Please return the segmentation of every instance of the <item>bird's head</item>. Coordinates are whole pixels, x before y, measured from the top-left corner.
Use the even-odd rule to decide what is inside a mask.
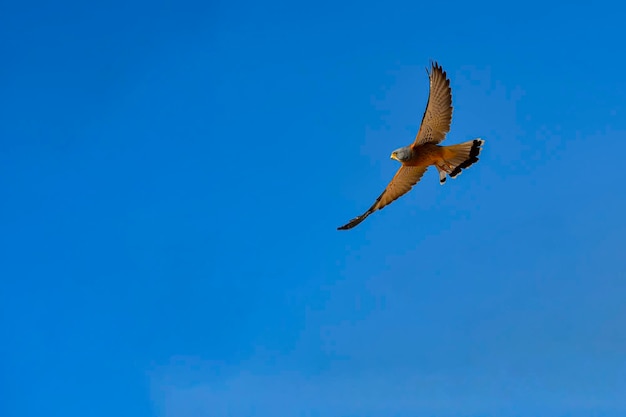
[[[410,159],[412,152],[410,147],[403,147],[393,151],[390,157],[392,159],[394,159],[400,162],[404,162]]]

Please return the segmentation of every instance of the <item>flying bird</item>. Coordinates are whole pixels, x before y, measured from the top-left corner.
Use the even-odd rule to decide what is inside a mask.
[[[429,97],[420,127],[413,144],[398,149],[392,152],[390,157],[401,163],[402,165],[386,188],[369,209],[361,215],[354,218],[337,230],[344,230],[351,229],[359,224],[374,212],[383,208],[408,192],[422,177],[430,165],[434,165],[439,173],[440,184],[444,185],[447,175],[454,179],[465,169],[478,161],[478,156],[481,151],[484,141],[479,138],[456,145],[444,146],[437,145],[443,141],[450,128],[452,113],[452,100],[450,82],[445,72],[437,62],[432,62],[429,74],[430,86]]]

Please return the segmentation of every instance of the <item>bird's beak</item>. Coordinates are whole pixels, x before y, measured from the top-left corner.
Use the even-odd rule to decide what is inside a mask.
[[[392,153],[390,157],[391,159],[398,160],[396,154],[394,153],[396,152]]]

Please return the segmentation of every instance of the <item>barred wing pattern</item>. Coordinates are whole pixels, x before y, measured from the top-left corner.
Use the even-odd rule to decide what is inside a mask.
[[[429,72],[430,86],[429,98],[419,131],[416,136],[413,146],[414,148],[425,143],[432,143],[436,144],[443,141],[450,129],[452,114],[452,99],[450,86],[450,82],[441,66],[434,62],[430,74]]]

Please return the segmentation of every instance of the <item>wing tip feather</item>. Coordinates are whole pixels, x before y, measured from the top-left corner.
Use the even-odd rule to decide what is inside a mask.
[[[347,223],[344,225],[337,228],[337,230],[348,230],[353,228],[365,220],[365,218],[369,216],[370,212],[367,212],[364,214],[356,217],[352,219]]]

